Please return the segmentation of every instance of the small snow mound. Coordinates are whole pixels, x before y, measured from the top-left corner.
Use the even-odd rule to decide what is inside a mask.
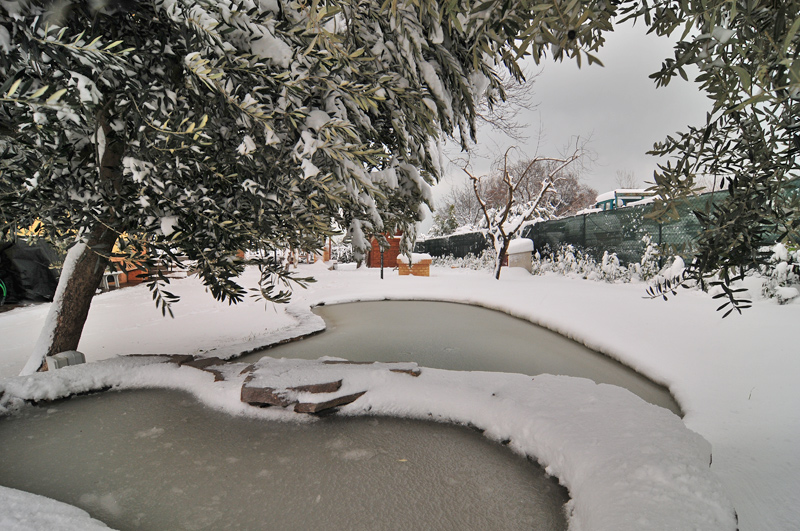
[[[103,523],[90,517],[88,513],[76,507],[45,497],[6,487],[0,486],[0,529],[8,531],[33,531],[46,529],[51,530],[81,530],[90,531],[110,528]]]
[[[800,292],[797,288],[793,287],[777,287],[775,293],[775,297],[779,304],[785,304],[800,296]]]

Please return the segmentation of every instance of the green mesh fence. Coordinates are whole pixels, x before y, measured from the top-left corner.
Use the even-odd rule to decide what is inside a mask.
[[[673,247],[679,255],[690,256],[693,243],[701,229],[693,211],[710,209],[712,202],[721,199],[726,192],[714,192],[689,199],[678,207],[679,219],[661,224],[645,217],[653,210],[650,204],[626,207],[614,210],[581,215],[538,223],[524,228],[520,236],[533,240],[536,252],[542,252],[546,249],[556,250],[563,244],[570,244],[585,250],[599,261],[605,251],[616,254],[622,263],[639,262],[646,247],[645,236],[649,235],[652,242],[657,245],[665,244]],[[483,233],[476,232],[429,239],[416,244],[415,251],[427,253],[435,257],[448,256],[459,258],[469,254],[478,255],[491,244]]]
[[[553,251],[563,244],[572,244],[585,250],[599,260],[604,252],[615,253],[622,263],[639,262],[646,248],[645,236],[649,236],[651,242],[656,245],[665,245],[674,249],[674,253],[687,257],[691,255],[693,243],[701,230],[695,211],[709,211],[713,203],[720,200],[726,192],[714,192],[684,200],[677,208],[679,219],[660,223],[646,217],[653,209],[651,204],[630,206],[614,210],[581,215],[539,223],[525,228],[520,236],[534,240],[535,251],[541,252],[548,247]]]
[[[636,205],[608,211],[580,215],[538,223],[522,228],[521,237],[533,240],[536,252],[541,252],[548,248],[553,251],[565,244],[570,244],[585,250],[597,260],[601,259],[604,252],[615,253],[622,263],[639,262],[646,248],[645,236],[649,236],[652,244],[669,247],[671,254],[677,254],[687,258],[691,257],[694,243],[702,229],[694,211],[710,212],[713,204],[722,201],[728,192],[718,191],[686,199],[676,206],[679,219],[659,223],[645,216],[653,211],[652,204]],[[463,257],[470,253],[476,255],[491,245],[482,233],[467,233],[418,242],[415,250],[437,256]],[[800,178],[786,184],[785,190],[790,194],[800,193]]]
[[[476,256],[480,255],[482,251],[491,246],[485,234],[481,232],[473,232],[446,236],[447,237],[432,238],[422,241],[417,242],[414,249],[415,252],[423,253],[427,253],[434,257],[451,256],[458,258],[462,258],[469,254]]]

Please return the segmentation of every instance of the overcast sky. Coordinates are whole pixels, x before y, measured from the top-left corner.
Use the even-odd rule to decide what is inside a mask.
[[[532,89],[537,108],[523,117],[523,121],[530,124],[527,133],[531,139],[522,148],[531,155],[538,151],[541,156],[559,155],[574,136],[591,139],[588,148],[594,152],[595,161],[583,171],[582,181],[601,193],[616,188],[617,170],[632,172],[642,188],[652,178],[658,159],[646,154],[654,142],[663,140],[666,136],[685,129],[688,124],[701,125],[711,104],[694,83],[677,78],[666,87],[656,89],[655,84],[648,76],[659,69],[663,59],[672,56],[672,41],[645,34],[644,24],[617,28],[615,32],[607,34],[607,42],[597,55],[605,66],[585,65],[579,70],[574,61],[557,63],[547,59],[542,68],[531,64],[530,72],[542,72],[535,79]],[[478,141],[483,151],[501,153],[514,142],[484,130]],[[460,169],[449,167],[442,183],[434,187],[434,197],[438,200],[447,193],[450,186],[463,182],[464,176]],[[489,162],[474,165],[479,174],[489,172]],[[420,232],[424,233],[431,224],[424,222]],[[541,142],[537,140],[540,130],[545,134]]]

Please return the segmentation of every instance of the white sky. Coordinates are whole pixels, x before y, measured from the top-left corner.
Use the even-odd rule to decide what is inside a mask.
[[[656,89],[655,82],[647,77],[659,69],[663,59],[673,56],[671,39],[647,35],[645,26],[627,24],[606,35],[607,42],[597,55],[605,65],[578,68],[574,61],[559,63],[547,59],[540,68],[531,62],[530,72],[542,72],[534,81],[533,92],[537,108],[523,119],[530,124],[527,133],[530,139],[522,149],[532,154],[536,151],[540,128],[544,133],[539,148],[539,155],[559,155],[574,136],[591,139],[587,148],[594,152],[595,161],[584,170],[582,180],[600,193],[616,188],[617,170],[631,171],[641,186],[650,181],[659,159],[646,154],[654,142],[661,141],[669,135],[686,129],[687,125],[701,125],[711,104],[695,84],[676,78],[668,86]],[[515,143],[485,130],[479,136],[480,147],[489,154],[501,153]],[[465,179],[461,170],[451,165],[442,182],[434,188],[434,199],[442,198],[454,183],[459,184]],[[473,166],[479,174],[488,173],[489,160]],[[425,233],[431,224],[430,219],[422,224],[421,233]]]

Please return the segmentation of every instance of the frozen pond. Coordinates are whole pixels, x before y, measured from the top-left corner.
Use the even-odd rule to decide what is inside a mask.
[[[311,423],[271,422],[233,417],[204,407],[190,396],[176,391],[141,390],[85,396],[25,409],[21,415],[0,419],[0,483],[79,506],[116,529],[331,529],[512,529],[565,530],[562,508],[569,495],[537,465],[467,428],[429,422],[383,418],[323,418]]]
[[[106,393],[24,408],[21,414],[0,419],[0,484],[74,504],[116,529],[486,529],[564,530],[566,525],[563,509],[569,494],[534,463],[464,427],[401,419],[324,417],[310,423],[274,422],[235,417],[207,408],[187,394],[163,389]],[[356,361],[414,361],[421,366],[459,370],[565,374],[626,387],[648,401],[681,413],[668,391],[626,367],[557,334],[499,312],[460,304],[392,301],[334,305],[314,309],[329,325],[324,333],[237,359],[251,363],[263,356],[316,359],[328,355]]]
[[[237,361],[253,362],[263,356],[316,359],[324,355],[334,356],[356,361],[413,361],[421,366],[454,370],[509,372],[535,375],[544,373],[588,378],[600,383],[609,383],[626,388],[647,401],[681,414],[680,407],[666,388],[655,383],[626,366],[556,333],[500,312],[463,304],[414,301],[382,301],[341,304],[317,307],[313,310],[326,321],[327,329],[322,334],[246,356]]]

